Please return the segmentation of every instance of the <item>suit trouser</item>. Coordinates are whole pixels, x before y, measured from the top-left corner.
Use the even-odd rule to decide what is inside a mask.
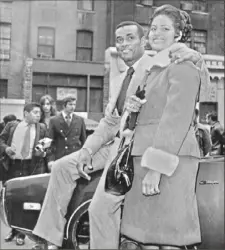
[[[121,212],[121,205],[124,199],[124,195],[118,196],[113,195],[106,193],[104,188],[106,175],[109,166],[116,154],[119,143],[114,143],[110,151],[110,154],[96,190],[89,207],[90,232],[90,249],[118,249],[119,245],[120,232]]]
[[[75,188],[77,184],[76,180],[80,178],[76,167],[79,151],[73,153],[55,161],[53,165],[47,190],[43,204],[42,209],[40,214],[36,225],[33,231],[34,234],[58,246],[62,245],[64,233],[64,229],[66,222],[65,216],[67,212],[67,208]],[[92,165],[93,165],[94,170],[90,172],[105,168],[104,167],[108,157],[111,145],[101,148],[93,157]]]

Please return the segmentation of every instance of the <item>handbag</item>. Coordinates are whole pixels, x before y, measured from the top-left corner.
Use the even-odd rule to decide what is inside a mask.
[[[109,167],[106,175],[105,188],[105,192],[118,196],[123,195],[131,189],[134,176],[134,172],[133,159],[131,155],[132,148],[133,144],[133,140],[134,132],[129,142],[130,143],[125,144],[125,137],[122,138],[118,150],[116,157],[114,158]],[[139,112],[132,112],[127,118],[125,128],[134,131],[137,119]],[[136,92],[136,96],[141,99],[145,99],[145,90],[140,90],[140,85]]]

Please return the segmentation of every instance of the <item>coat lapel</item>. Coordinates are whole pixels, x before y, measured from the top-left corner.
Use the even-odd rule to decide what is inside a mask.
[[[123,81],[126,75],[126,71],[125,71],[120,74],[121,75],[116,76],[110,84],[110,93],[111,91],[110,98],[110,102],[109,100],[110,106],[110,111],[114,110],[117,100],[121,90]]]
[[[60,126],[62,129],[62,130],[66,132],[69,128],[68,125],[65,120],[63,116],[62,111],[59,115],[59,120]]]
[[[154,61],[153,61],[148,69],[145,74],[147,75],[145,78],[147,82],[146,91],[146,96],[148,95],[150,91],[157,82],[158,81],[154,81],[155,77],[160,75],[160,74],[164,69],[164,68],[168,67],[171,62],[170,58],[169,57],[169,48],[166,49],[160,52],[154,56]],[[154,71],[152,70],[154,67]]]
[[[130,96],[134,94],[136,91],[139,85],[141,84],[144,77],[147,69],[151,66],[153,62],[153,58],[145,54],[144,54],[137,66],[137,67],[135,71],[134,76],[131,81],[128,88],[126,97],[127,96]]]
[[[68,128],[67,132],[66,130],[66,135],[69,133],[74,126],[76,122],[77,118],[74,114],[72,114],[72,117],[69,128],[67,124],[66,124]]]
[[[16,122],[14,125],[14,127],[13,125],[10,131],[8,142],[7,144],[10,146],[11,146],[12,142],[13,135],[15,130],[19,123],[20,122]]]

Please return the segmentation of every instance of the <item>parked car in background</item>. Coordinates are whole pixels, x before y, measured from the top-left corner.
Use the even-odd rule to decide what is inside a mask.
[[[224,157],[213,157],[215,158],[203,159],[200,163],[198,174],[196,181],[196,191],[198,202],[202,239],[202,243],[193,247],[201,249],[225,249],[224,234]],[[34,241],[38,238],[31,233],[37,221],[48,185],[50,174],[41,174],[33,176],[15,178],[6,182],[1,192],[1,218],[6,225],[21,231]],[[88,249],[89,243],[89,225],[88,208],[96,188],[102,172],[102,170],[92,174],[92,178],[90,182],[84,179],[80,179],[71,199],[66,216],[67,222],[65,229],[63,248],[78,249]],[[128,245],[133,243],[121,236],[121,249],[126,249]]]

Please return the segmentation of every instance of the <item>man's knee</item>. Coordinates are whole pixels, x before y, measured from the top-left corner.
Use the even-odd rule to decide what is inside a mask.
[[[61,159],[57,160],[54,162],[53,163],[51,171],[51,175],[58,175],[62,173],[64,170],[65,172],[65,168],[66,164],[62,164],[61,160],[59,160]]]

